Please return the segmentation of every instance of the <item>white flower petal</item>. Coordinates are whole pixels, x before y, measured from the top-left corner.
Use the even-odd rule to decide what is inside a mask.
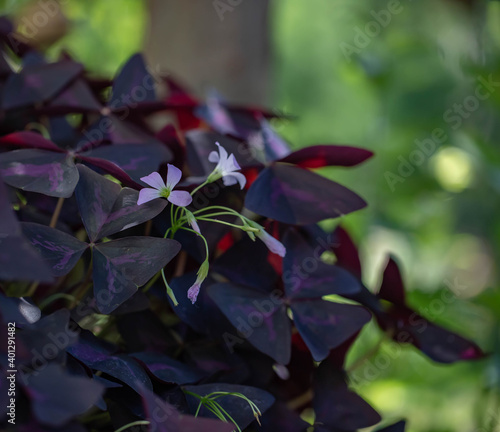
[[[226,164],[226,169],[229,171],[236,171],[241,169],[234,155],[235,154],[231,154]]]
[[[224,147],[222,147],[218,142],[214,143],[218,146],[220,159],[219,158],[219,163],[222,167],[223,166],[225,165],[228,158],[228,154]]]
[[[186,191],[172,191],[167,199],[170,202],[178,206],[183,207],[188,205],[192,203],[192,198],[190,194]]]
[[[230,174],[226,174],[222,179],[223,179],[223,184],[226,186],[231,186],[236,184],[237,183],[237,179]]]
[[[219,155],[217,151],[213,151],[209,153],[208,160],[213,163],[218,163],[220,159]]]
[[[286,253],[286,249],[284,245],[278,240],[272,236],[262,229],[256,234],[260,239],[267,247],[270,251],[280,256],[280,257],[284,257]]]
[[[165,184],[162,178],[158,172],[153,172],[147,176],[140,178],[141,182],[142,181],[153,188],[159,190],[165,187]]]
[[[148,188],[144,188],[140,190],[138,199],[137,204],[140,205],[155,199],[161,197],[160,192],[159,190]]]
[[[236,172],[232,172],[223,177],[223,181],[226,186],[230,185],[230,184],[226,183],[226,179],[231,179],[231,185],[237,182],[239,183],[241,189],[243,189],[246,183],[246,177],[241,173]]]
[[[171,191],[179,182],[182,176],[182,171],[178,168],[173,165],[169,164],[167,166],[168,171],[167,172],[166,187]]]

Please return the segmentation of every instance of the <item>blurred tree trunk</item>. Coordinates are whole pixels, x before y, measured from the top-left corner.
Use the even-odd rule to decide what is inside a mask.
[[[159,66],[161,71],[170,73],[172,77],[188,85],[198,96],[204,96],[207,90],[214,88],[230,102],[260,104],[268,103],[269,59],[269,35],[268,0],[149,0],[150,32],[146,39],[145,54],[150,65],[154,68]]]

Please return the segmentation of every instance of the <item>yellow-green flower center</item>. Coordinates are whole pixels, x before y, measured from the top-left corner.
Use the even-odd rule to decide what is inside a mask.
[[[170,194],[171,191],[167,188],[162,188],[160,191],[160,196],[166,198],[168,198]]]

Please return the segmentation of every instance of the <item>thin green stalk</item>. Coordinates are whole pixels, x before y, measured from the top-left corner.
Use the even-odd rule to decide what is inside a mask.
[[[196,219],[199,220],[217,223],[222,224],[240,229],[244,226],[242,225],[238,225],[227,222],[221,220],[205,218],[204,217],[200,217]],[[255,230],[256,232],[259,230]]]
[[[48,305],[57,300],[61,298],[72,301],[76,301],[77,300],[73,295],[65,293],[56,293],[48,297],[39,304],[39,308],[42,310],[48,306]]]
[[[140,421],[135,421],[125,425],[114,431],[117,432],[122,432],[129,428],[133,426],[142,425],[149,425],[150,423],[149,421],[143,420],[138,420]]]
[[[190,194],[192,195],[190,196],[194,196],[195,193],[207,184],[208,184],[208,181],[207,180],[193,190]]]
[[[172,290],[167,281],[166,278],[163,267],[161,270],[161,274],[165,285],[166,286],[167,294],[171,299],[174,304],[174,306],[177,306],[178,305],[178,301],[176,299],[175,295]]]

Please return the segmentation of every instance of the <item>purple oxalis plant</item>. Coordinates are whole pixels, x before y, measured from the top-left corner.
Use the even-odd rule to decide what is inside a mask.
[[[423,318],[407,304],[402,279],[394,259],[389,259],[378,294],[363,286],[359,256],[346,231],[338,226],[333,241],[316,223],[362,209],[367,204],[355,192],[313,171],[324,166],[354,167],[372,156],[370,150],[338,145],[317,145],[292,152],[285,141],[269,126],[269,118],[282,116],[259,108],[232,106],[213,93],[200,101],[172,79],[152,76],[139,53],[133,56],[112,81],[91,79],[83,66],[66,55],[54,64],[15,37],[9,20],[0,19],[1,57],[10,59],[0,64],[0,321],[16,338],[16,359],[9,363],[9,342],[3,339],[0,348],[0,419],[2,430],[39,431],[145,430],[152,431],[205,430],[209,432],[238,430],[305,431],[311,426],[300,417],[301,409],[312,408],[316,416],[315,431],[353,431],[379,423],[381,415],[350,388],[344,356],[372,318],[387,336],[399,343],[409,344],[441,364],[484,357],[478,345]],[[152,130],[148,117],[167,113],[163,126]],[[405,431],[402,420],[378,431]],[[161,100],[155,91],[156,86],[166,86],[169,94]],[[7,396],[14,368],[13,399]],[[325,253],[337,257],[334,265],[324,259]]]

